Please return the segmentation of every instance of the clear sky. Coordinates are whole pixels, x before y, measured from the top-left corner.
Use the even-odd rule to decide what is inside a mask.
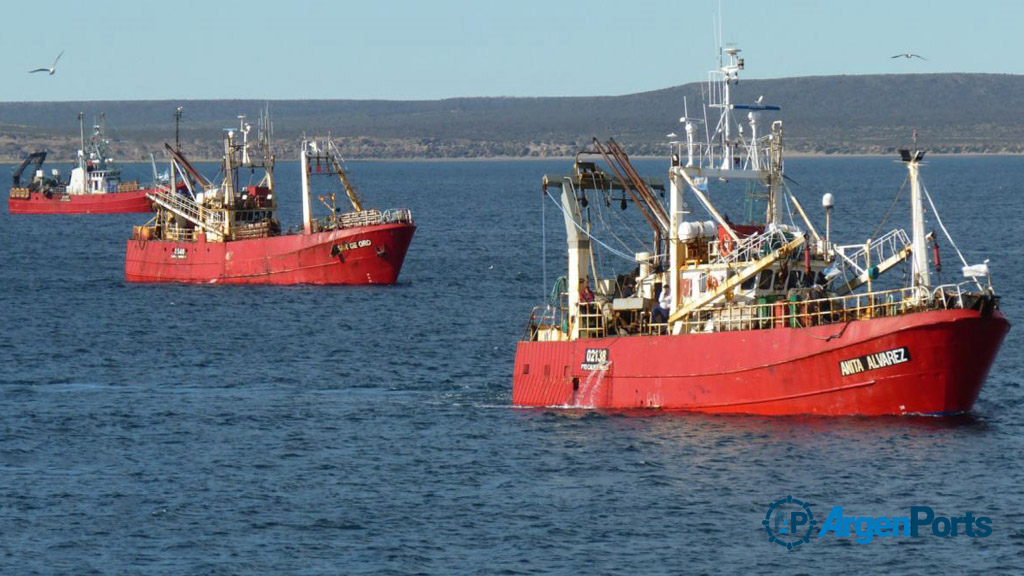
[[[169,3],[145,0],[40,0],[6,2],[0,15],[0,101],[243,98],[272,99],[430,99],[465,96],[576,96],[629,94],[703,80],[716,59],[714,15],[719,9],[719,0],[514,0],[501,2],[488,0],[175,0]],[[722,0],[723,39],[742,48],[747,64],[746,79],[813,75],[948,72],[1024,73],[1024,0]],[[64,50],[55,75],[26,73],[30,69],[48,66]],[[890,58],[905,51],[924,55],[928,61]]]

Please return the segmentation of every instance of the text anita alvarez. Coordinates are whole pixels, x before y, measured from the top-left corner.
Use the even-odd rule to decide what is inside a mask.
[[[906,347],[902,347],[846,360],[839,363],[842,376],[847,376],[909,362],[911,359],[909,351]]]

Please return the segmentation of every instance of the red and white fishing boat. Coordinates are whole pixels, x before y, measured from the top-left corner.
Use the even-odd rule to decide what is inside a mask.
[[[158,208],[156,216],[147,225],[135,227],[126,247],[125,276],[129,282],[229,283],[236,284],[391,284],[396,282],[415,230],[412,215],[408,209],[387,210],[365,209],[348,179],[340,153],[331,139],[304,139],[301,153],[303,225],[300,231],[283,233],[276,217],[277,203],[273,173],[274,159],[269,150],[268,119],[262,116],[256,142],[249,142],[250,126],[242,120],[239,130],[226,131],[222,181],[214,183],[205,178],[175,148],[167,147],[173,158],[170,185],[148,195]],[[313,187],[342,186],[354,210],[342,213],[336,204],[334,192],[318,196],[330,213],[320,218],[313,218]],[[257,185],[244,185],[239,178],[239,167],[264,172]]]
[[[946,233],[962,264],[963,281],[951,284],[932,282],[941,268],[936,235],[926,230],[926,205],[930,221],[946,232],[920,176],[923,151],[900,150],[910,186],[911,235],[899,228],[862,244],[838,245],[831,239],[832,194],[824,195],[825,235],[819,233],[784,180],[782,121],[775,121],[764,133],[760,115],[776,106],[734,104],[731,92],[744,65],[737,48],[723,50],[720,68],[710,74],[705,110],[720,112],[719,123],[701,129],[707,141],[698,143],[698,120],[684,116],[685,140],[674,143],[666,207],[658,196],[666,187],[638,175],[617,143],[594,141],[593,157],[579,155],[572,174],[544,177],[544,194],[562,211],[568,242],[568,272],[548,305],[535,309],[515,358],[513,384],[514,405],[618,409],[653,408],[768,415],[879,415],[960,413],[971,410],[1009,328],[991,284],[987,263],[969,265]],[[612,220],[607,207],[636,205],[653,234],[645,251],[625,252],[597,233]],[[718,206],[728,195],[708,193],[709,184],[726,187],[746,183],[748,200],[763,200],[765,212],[743,226],[732,223]],[[616,278],[602,269],[609,253],[628,258],[631,271]],[[905,281],[883,275],[899,266],[907,272]],[[746,127],[732,116],[737,110],[746,113]]]
[[[63,180],[59,170],[53,169],[48,176],[42,166],[48,153],[44,151],[32,153],[15,169],[9,197],[9,214],[79,214],[152,212],[154,207],[146,195],[155,189],[140,186],[138,181],[121,181],[121,171],[109,156],[108,149],[109,141],[105,138],[103,120],[95,126],[87,148],[82,114],[79,114],[81,142],[75,167],[71,170],[67,180]],[[28,182],[21,181],[24,170],[32,165],[31,178]]]

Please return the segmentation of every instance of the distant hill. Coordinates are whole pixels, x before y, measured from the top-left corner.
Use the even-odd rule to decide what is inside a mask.
[[[276,150],[281,158],[295,158],[301,133],[332,133],[343,145],[343,149],[351,158],[448,158],[569,156],[593,136],[618,138],[632,154],[665,154],[666,133],[679,132],[684,96],[689,102],[691,115],[700,114],[701,85],[696,83],[644,93],[605,97],[528,98],[463,98],[429,101],[290,100],[269,102],[274,121]],[[741,81],[736,90],[736,102],[751,102],[763,94],[765,102],[780,105],[789,152],[834,154],[887,153],[908,142],[911,129],[918,129],[923,146],[938,153],[1024,153],[1024,76],[985,74],[925,74],[809,77]],[[196,100],[188,101],[124,101],[0,103],[0,160],[12,161],[41,146],[53,150],[58,157],[72,157],[78,135],[77,114],[82,110],[90,120],[104,111],[118,158],[138,161],[154,151],[161,157],[162,143],[173,140],[173,110],[180,104],[186,109],[181,134],[186,153],[198,158],[218,158],[222,128],[236,126],[238,113],[254,117],[266,102],[253,100]],[[766,124],[775,118],[765,114]]]

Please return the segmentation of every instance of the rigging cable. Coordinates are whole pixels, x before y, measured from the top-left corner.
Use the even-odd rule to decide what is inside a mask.
[[[621,246],[624,250],[631,250],[630,246],[614,232],[614,228],[608,224],[604,217],[604,211],[599,206],[597,211],[600,223],[603,227]],[[609,212],[615,216],[621,227],[629,231],[636,241],[646,252],[647,246],[641,238],[636,233],[632,226],[626,222],[621,216],[612,209],[609,208]],[[602,188],[602,193],[606,191]]]
[[[928,201],[937,222],[965,267],[969,266],[969,265],[961,252],[956,245],[948,231],[944,225],[936,209],[931,197],[926,188],[922,182],[921,188]],[[979,290],[984,290],[976,278],[973,278],[974,282],[977,286]]]
[[[875,238],[880,230],[884,226],[898,202],[904,190],[909,179],[909,173],[905,178],[892,203],[884,216],[870,237],[871,238]]]
[[[603,247],[611,253],[633,263],[634,259],[633,255],[626,254],[612,247],[593,236],[578,223],[574,219],[570,218],[576,228],[585,235],[596,243]],[[564,208],[559,203],[549,192],[544,192],[549,198],[559,209],[563,213],[563,217],[566,216]]]
[[[796,223],[794,218],[790,200],[790,197],[793,195],[787,184],[784,183],[785,191],[783,195],[784,202],[789,218],[789,224],[795,228],[799,228]],[[807,234],[811,233],[808,229]]]
[[[542,218],[542,259],[541,263],[542,275],[542,295],[547,291],[546,268],[547,259],[546,256],[546,203],[544,197],[541,198]],[[547,194],[546,187],[542,187],[545,197]]]

